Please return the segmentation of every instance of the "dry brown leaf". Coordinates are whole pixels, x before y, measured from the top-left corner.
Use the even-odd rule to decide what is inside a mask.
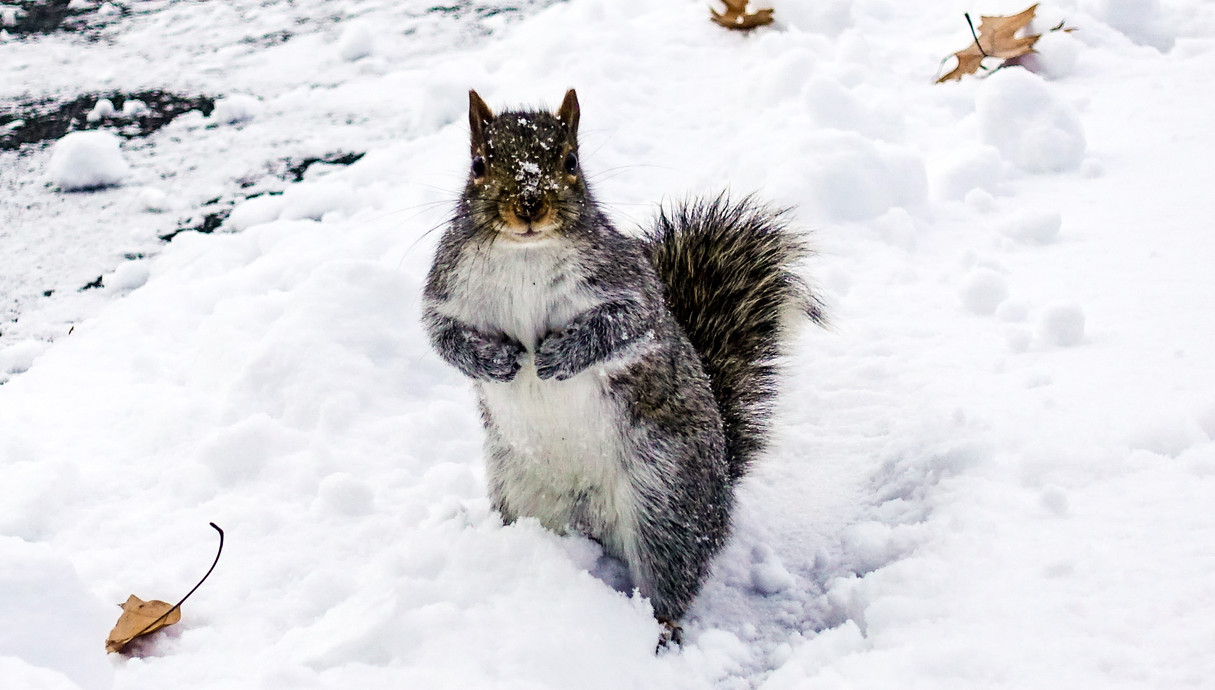
[[[132,594],[125,603],[119,606],[124,610],[106,641],[107,652],[119,652],[135,638],[153,633],[169,625],[179,622],[181,617],[180,608],[174,608],[174,605],[158,600],[144,601]]]
[[[748,30],[760,26],[772,23],[773,19],[773,9],[760,9],[753,12],[748,12],[747,7],[750,0],[720,0],[726,7],[725,12],[721,13],[711,7],[712,20],[725,28],[737,30]]]
[[[1038,3],[1017,14],[1009,16],[982,16],[977,28],[978,42],[971,42],[965,49],[955,53],[958,63],[957,67],[937,80],[937,84],[949,80],[960,80],[964,74],[973,74],[978,70],[984,57],[990,57],[1008,60],[1034,52],[1033,47],[1041,35],[1016,36],[1017,32],[1022,30],[1033,20]]]

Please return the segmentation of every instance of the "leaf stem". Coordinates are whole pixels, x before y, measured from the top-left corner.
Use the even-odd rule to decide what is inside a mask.
[[[984,57],[990,57],[983,48],[981,44],[973,23],[967,11],[964,15],[969,26],[976,45]]]
[[[220,541],[218,550],[214,560],[210,568],[198,583],[179,601],[172,607],[138,633],[134,635],[131,639],[137,638],[143,635],[170,615],[173,611],[178,610],[183,603],[206,581],[217,565],[223,550],[224,540],[224,531],[218,526],[212,522],[208,524],[218,532]]]

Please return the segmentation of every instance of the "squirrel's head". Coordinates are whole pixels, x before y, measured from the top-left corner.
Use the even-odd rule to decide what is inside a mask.
[[[530,242],[551,237],[567,225],[564,220],[579,212],[586,188],[579,164],[576,133],[579,119],[579,107],[575,91],[570,89],[556,113],[544,111],[507,111],[495,116],[477,93],[470,90],[471,159],[469,181],[464,195],[477,226],[493,228],[500,236],[520,242]]]

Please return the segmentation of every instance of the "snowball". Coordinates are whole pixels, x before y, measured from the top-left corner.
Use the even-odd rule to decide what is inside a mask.
[[[120,151],[120,139],[111,133],[99,131],[71,132],[57,142],[48,165],[48,171],[51,181],[63,191],[73,191],[95,189],[118,184],[129,174],[130,170]]]
[[[1039,318],[1037,331],[1040,338],[1046,342],[1057,346],[1066,347],[1075,346],[1083,341],[1085,329],[1085,317],[1083,311],[1079,305],[1068,303],[1057,303],[1047,307]]]
[[[260,115],[264,109],[264,105],[261,100],[253,96],[241,94],[235,94],[218,99],[210,116],[211,121],[226,124],[236,124],[249,121]]]
[[[1056,172],[1074,170],[1080,166],[1086,147],[1085,135],[1078,115],[1042,78],[1023,69],[1002,69],[985,80],[980,88],[976,103],[980,132],[984,141],[995,146],[1005,158],[1027,172]]]
[[[1081,42],[1070,33],[1062,31],[1048,31],[1041,36],[1034,46],[1035,52],[1024,57],[1027,65],[1036,72],[1050,79],[1059,79],[1070,75],[1074,70],[1079,58],[1082,46]]]
[[[1031,244],[1047,244],[1053,242],[1057,239],[1063,218],[1059,212],[1051,211],[1033,210],[1035,211],[1021,211],[1000,225],[1000,231],[1005,235],[1019,242]]]
[[[364,22],[352,22],[346,27],[338,40],[336,45],[339,56],[346,61],[355,61],[368,56],[374,52],[374,37],[372,31]]]
[[[98,100],[94,106],[86,116],[87,121],[94,122],[101,120],[101,119],[115,116],[116,112],[114,105],[109,99],[103,98]]]
[[[985,268],[978,268],[969,272],[963,280],[959,290],[959,297],[966,310],[978,315],[990,315],[994,313],[999,305],[1007,298],[1009,293],[1006,280],[1002,275],[991,269]]]
[[[103,279],[103,283],[108,289],[125,291],[137,289],[146,283],[149,276],[149,269],[146,261],[129,261],[120,265],[114,272]]]
[[[133,118],[146,115],[151,112],[147,104],[142,101],[134,99],[129,99],[124,102],[121,115],[125,118]]]
[[[263,195],[248,199],[238,205],[233,209],[226,222],[227,226],[231,229],[239,231],[253,226],[272,221],[278,218],[284,208],[284,200],[283,195]]]
[[[139,192],[136,199],[137,207],[145,211],[154,212],[159,213],[170,209],[172,205],[168,195],[161,190],[153,187],[144,187]]]
[[[792,588],[795,580],[769,546],[759,545],[752,550],[752,564],[750,574],[752,586],[756,591],[765,596],[770,596]]]
[[[1163,456],[1177,458],[1190,448],[1207,443],[1208,438],[1201,426],[1187,416],[1177,415],[1170,412],[1154,412],[1144,419],[1129,434],[1128,443],[1131,448],[1142,449]]]

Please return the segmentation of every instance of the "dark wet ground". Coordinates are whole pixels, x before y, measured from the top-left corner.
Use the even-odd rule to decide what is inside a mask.
[[[205,116],[211,114],[215,99],[209,96],[175,94],[163,91],[145,91],[136,93],[84,94],[66,102],[46,101],[18,103],[0,114],[0,151],[18,149],[24,145],[56,140],[69,132],[94,129],[105,127],[126,138],[145,137],[165,126],[179,115],[195,110],[199,111]],[[114,107],[115,114],[90,121],[87,116],[101,99],[108,99]],[[138,112],[123,115],[123,109],[130,101],[139,101],[145,105]]]
[[[6,0],[5,5],[18,8],[14,23],[3,27],[10,35],[45,34],[57,31],[79,31],[92,26],[91,19],[96,16],[99,4],[80,9],[68,9],[71,0]],[[119,18],[129,11],[124,8],[116,6],[120,11],[115,16]]]

